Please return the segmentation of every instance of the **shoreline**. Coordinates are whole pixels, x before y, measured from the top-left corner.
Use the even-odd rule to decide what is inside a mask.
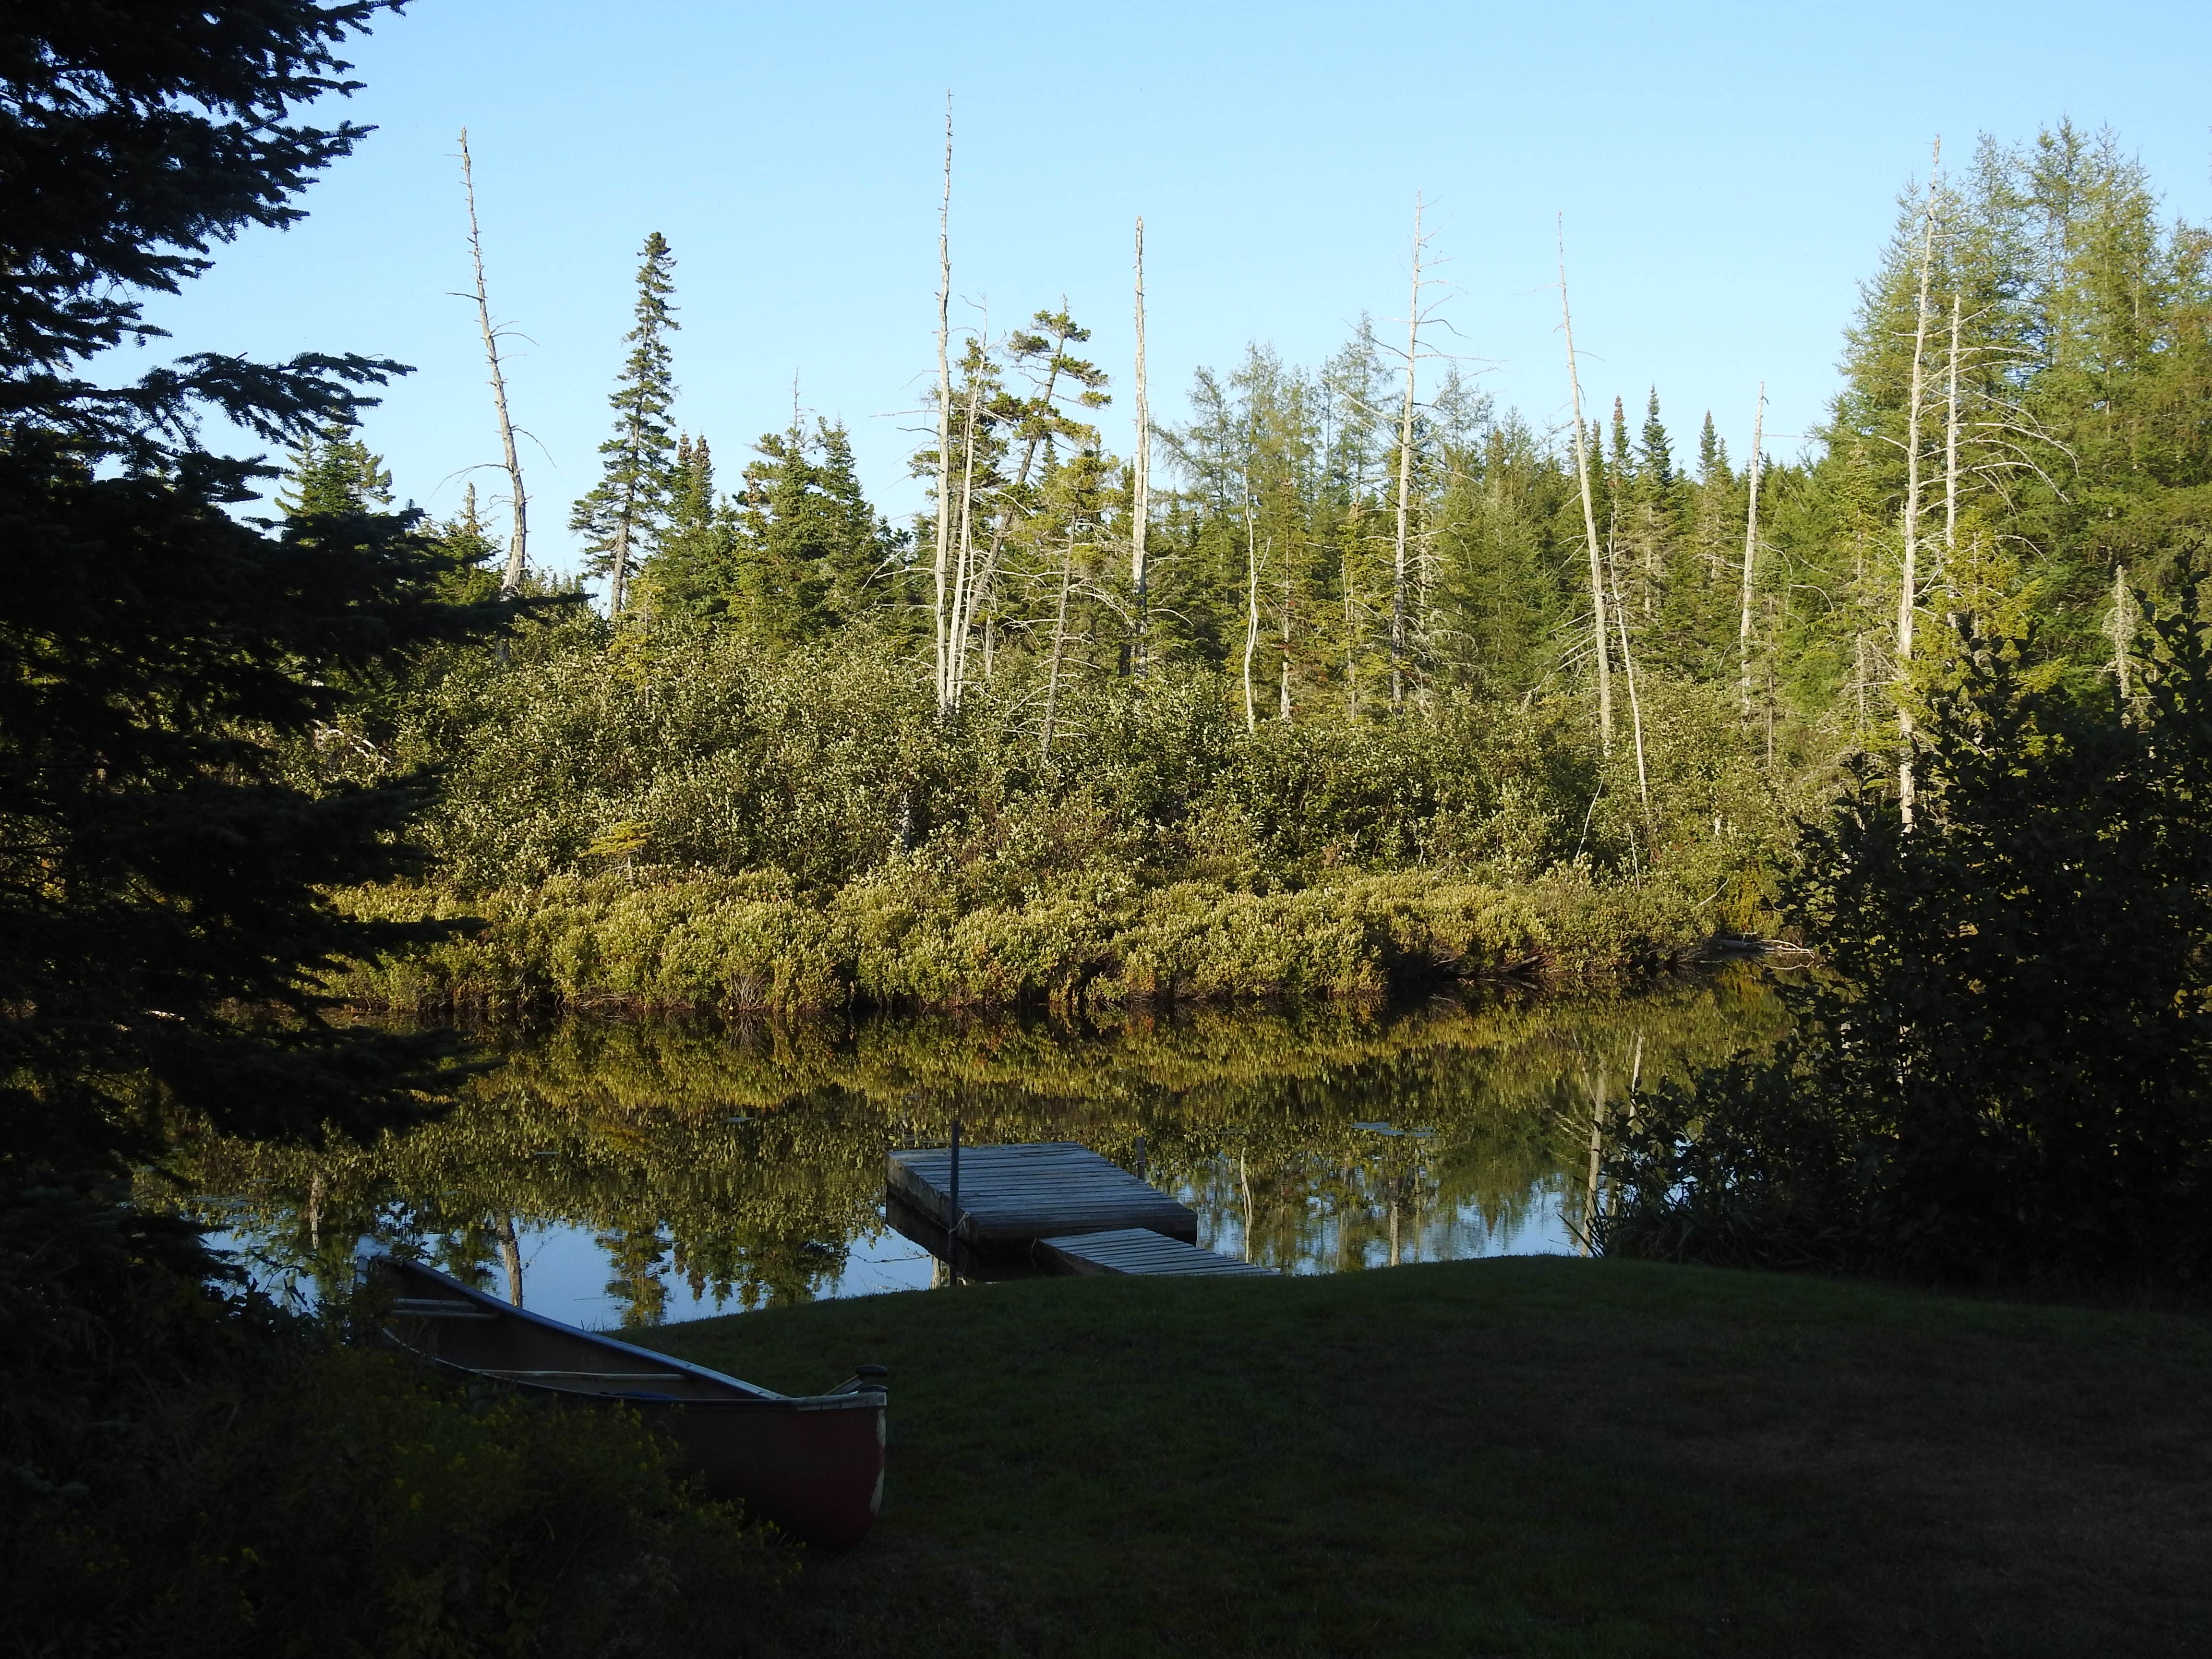
[[[1571,866],[1511,885],[1414,871],[1352,875],[1327,885],[1257,892],[1188,880],[1136,890],[1032,896],[1021,903],[963,908],[893,879],[871,878],[818,898],[795,895],[758,876],[565,877],[534,888],[464,896],[411,884],[343,890],[332,896],[347,915],[384,921],[458,923],[451,938],[338,968],[323,980],[324,994],[359,1011],[495,1018],[541,1011],[658,1015],[1038,1011],[1078,1012],[1321,1000],[1377,1002],[1449,986],[1487,983],[1553,990],[1626,985],[1700,963],[1778,953],[1734,916],[1717,916],[1669,881],[1601,885]]]

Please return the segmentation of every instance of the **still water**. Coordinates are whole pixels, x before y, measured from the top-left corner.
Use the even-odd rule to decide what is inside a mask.
[[[911,1018],[749,1027],[570,1019],[542,1030],[481,1034],[503,1058],[442,1121],[368,1147],[313,1154],[218,1141],[194,1147],[185,1165],[193,1214],[216,1226],[265,1287],[303,1297],[346,1274],[357,1241],[374,1237],[569,1322],[598,1328],[648,1324],[804,1300],[922,1288],[933,1283],[933,1258],[884,1225],[884,1155],[899,1146],[942,1145],[956,1117],[969,1144],[1073,1139],[1134,1169],[1198,1212],[1200,1244],[1290,1273],[1329,1273],[1472,1256],[1577,1250],[1592,1199],[1592,1146],[1626,1095],[1775,1039],[1784,1022],[1767,975],[1741,969],[1601,999],[1485,995],[1393,1009],[1204,1010],[1102,1021]]]

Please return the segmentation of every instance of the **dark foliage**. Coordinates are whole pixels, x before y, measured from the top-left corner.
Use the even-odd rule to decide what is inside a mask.
[[[2142,698],[2124,724],[2109,696],[2081,701],[2022,676],[2021,646],[1971,639],[1929,705],[1920,823],[1904,830],[1889,783],[1863,769],[1829,823],[1806,828],[1783,908],[1823,957],[1820,976],[1791,993],[1800,1029],[1766,1063],[1741,1063],[1643,1103],[1612,1164],[1621,1201],[1604,1235],[1613,1251],[1713,1262],[1859,1269],[1953,1279],[2201,1279],[2212,1261],[2212,1045],[2205,940],[2212,933],[2212,657],[2194,594],[2182,614],[2154,622]]]
[[[361,401],[353,386],[385,379],[397,364],[310,354],[281,368],[201,353],[118,390],[100,390],[76,373],[86,358],[123,341],[161,333],[143,321],[139,292],[172,292],[207,267],[210,246],[250,225],[283,226],[301,216],[293,200],[323,166],[348,153],[367,129],[348,123],[327,130],[287,120],[290,108],[325,94],[354,90],[333,48],[390,5],[390,0],[352,0],[331,5],[281,0],[193,9],[152,0],[74,0],[67,5],[10,3],[0,8],[0,232],[7,273],[0,289],[0,422],[54,426],[142,458],[188,431],[194,405],[210,405],[270,440],[293,435],[303,414],[342,418]]]
[[[792,1565],[730,1507],[698,1498],[666,1475],[664,1451],[636,1419],[544,1407],[440,1381],[388,1354],[333,1342],[337,1325],[194,1307],[141,1276],[128,1286],[132,1317],[160,1334],[167,1373],[137,1389],[130,1413],[52,1436],[46,1479],[18,1468],[0,1515],[0,1621],[10,1652],[212,1656],[728,1653],[743,1644],[728,1609],[754,1604]]]
[[[212,1265],[191,1234],[125,1207],[123,1180],[163,1150],[165,1121],[181,1111],[259,1137],[366,1132],[422,1115],[451,1078],[450,1044],[436,1036],[389,1036],[331,1025],[307,985],[317,967],[380,941],[330,907],[322,889],[406,868],[396,831],[418,801],[419,780],[345,788],[301,775],[289,759],[338,716],[365,678],[418,643],[483,629],[494,616],[439,602],[458,556],[416,533],[410,515],[314,512],[271,532],[232,515],[267,469],[193,447],[192,422],[210,405],[257,430],[295,440],[350,410],[392,365],[310,357],[280,368],[204,357],[108,392],[78,377],[92,354],[146,330],[135,296],[195,275],[212,240],[295,216],[289,198],[360,133],[287,124],[297,100],[342,88],[330,47],[380,8],[266,0],[210,9],[133,3],[5,8],[0,25],[0,541],[9,558],[0,594],[0,1459],[18,1491],[51,1493],[120,1466],[87,1455],[91,1442],[141,1437],[166,1388],[243,1337],[205,1284]],[[14,1576],[51,1520],[0,1514],[1,1577]]]

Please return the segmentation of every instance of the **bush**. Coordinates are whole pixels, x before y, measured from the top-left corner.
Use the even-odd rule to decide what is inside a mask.
[[[2137,717],[2124,725],[2108,698],[2084,702],[2022,675],[2019,647],[1972,640],[1929,701],[1917,824],[1905,830],[1888,775],[1862,765],[1831,822],[1806,828],[1783,908],[1823,957],[1823,976],[1791,994],[1799,1029],[1765,1063],[1723,1067],[1643,1103],[1612,1164],[1620,1204],[1601,1231],[1611,1250],[1721,1263],[1861,1269],[1939,1278],[2197,1279],[2212,1270],[2212,656],[2196,623],[2159,621]]]
[[[1034,884],[960,877],[920,859],[897,862],[825,899],[795,895],[763,878],[703,876],[644,885],[623,877],[561,878],[535,890],[502,890],[465,902],[412,888],[355,890],[345,902],[363,915],[474,908],[487,923],[475,936],[356,966],[333,977],[328,989],[359,1005],[424,1012],[459,1008],[494,1014],[553,1006],[793,1012],[851,1007],[1112,1006],[1133,1002],[1216,1001],[1301,995],[1375,997],[1441,981],[1504,976],[1603,982],[1692,957],[1712,934],[1711,913],[1674,882],[1599,884],[1579,866],[1558,869],[1511,887],[1421,872],[1346,873],[1326,885],[1259,892],[1190,879],[1145,889],[1110,863],[1082,864]]]
[[[314,1328],[265,1314],[203,1310],[197,1364],[110,1379],[100,1419],[13,1447],[14,1491],[0,1517],[0,1619],[19,1650],[50,1654],[402,1656],[732,1653],[744,1648],[741,1609],[788,1573],[788,1560],[727,1507],[697,1498],[669,1479],[663,1450],[636,1418],[552,1407],[447,1386],[395,1355],[332,1345]]]

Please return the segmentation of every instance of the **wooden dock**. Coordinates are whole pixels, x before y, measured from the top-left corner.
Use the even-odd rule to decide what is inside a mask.
[[[1273,1276],[1271,1270],[1144,1229],[1125,1229],[1038,1240],[1035,1249],[1040,1262],[1079,1275],[1183,1275]]]
[[[1194,1247],[1198,1224],[1194,1212],[1077,1142],[1048,1142],[1022,1145],[962,1146],[959,1151],[958,1213],[951,1203],[951,1151],[947,1147],[902,1150],[889,1153],[886,1168],[887,1208],[895,1226],[963,1267],[969,1256],[1026,1255],[1040,1239],[1139,1229]]]

